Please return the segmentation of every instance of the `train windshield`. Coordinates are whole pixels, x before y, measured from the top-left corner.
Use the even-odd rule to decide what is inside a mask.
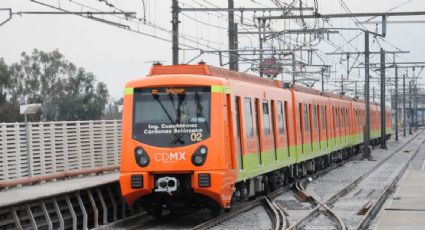
[[[159,88],[138,88],[134,90],[133,132],[133,138],[143,143],[154,146],[165,147],[184,146],[199,142],[209,137],[210,133],[210,111],[211,91],[210,87],[161,87]]]

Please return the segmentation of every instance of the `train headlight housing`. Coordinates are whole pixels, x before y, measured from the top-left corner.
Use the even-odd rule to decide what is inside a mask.
[[[136,162],[140,167],[145,167],[149,165],[150,161],[149,155],[144,150],[144,149],[140,147],[136,147],[135,152],[134,150]]]
[[[198,167],[204,165],[205,162],[207,157],[208,151],[207,147],[205,146],[200,146],[195,152],[192,156],[191,159],[193,164]]]

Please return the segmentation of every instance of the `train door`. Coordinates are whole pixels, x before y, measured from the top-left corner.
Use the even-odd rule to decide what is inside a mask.
[[[341,144],[343,147],[346,143],[346,134],[347,128],[346,128],[347,126],[345,118],[346,114],[345,108],[341,108],[340,113],[341,121],[340,125],[341,123]]]
[[[314,105],[313,103],[312,108],[312,121],[313,133],[312,142],[313,152],[315,153],[320,150],[320,136],[318,116],[318,105]]]
[[[301,116],[303,120],[303,129],[302,129],[304,133],[303,138],[303,152],[306,153],[310,153],[312,149],[311,145],[312,145],[311,125],[310,122],[310,109],[308,104],[301,104],[302,116]]]
[[[346,117],[345,115],[346,123],[346,142],[347,144],[351,143],[351,124],[349,116],[350,116],[349,110],[350,109],[346,108]]]
[[[289,159],[290,157],[289,142],[287,128],[287,113],[286,115],[287,107],[287,102],[282,103],[281,101],[278,101],[276,107],[276,131],[278,151],[278,160],[280,161]]]
[[[333,109],[335,110],[335,132],[336,146],[340,146],[341,143],[339,142],[341,141],[340,138],[340,127],[339,112],[339,108],[337,108]]]
[[[277,121],[276,112],[276,102],[277,101],[273,100],[271,102],[271,122],[273,143],[274,153],[274,157],[275,161],[277,161],[279,160],[278,153],[279,149],[278,140],[279,135],[278,132],[277,124],[276,119]]]
[[[328,138],[327,131],[326,126],[327,128],[326,119],[326,115],[325,106],[321,105],[320,108],[320,148],[322,149],[326,149],[327,147],[327,142]]]
[[[261,146],[262,140],[261,129],[261,125],[259,113],[259,106],[260,106],[258,98],[255,98],[254,110],[255,112],[255,120],[254,125],[255,123],[256,135],[257,139],[258,161],[261,166],[263,163],[262,155],[261,153],[262,149]]]
[[[262,150],[262,158],[263,164],[269,164],[274,162],[278,158],[275,158],[276,154],[275,149],[273,130],[273,126],[271,126],[270,112],[270,108],[269,101],[267,100],[262,100],[261,103],[261,113],[262,121],[261,125],[262,133],[261,131],[262,137],[261,139],[262,143],[261,142]]]
[[[258,151],[256,138],[255,134],[254,123],[254,119],[252,106],[252,102],[251,98],[244,98],[244,132],[243,145],[244,149],[243,156],[244,154],[242,166],[244,170],[253,170],[258,168],[259,160],[256,155],[257,151]]]
[[[241,118],[240,107],[241,109],[240,102],[241,104],[239,95],[238,97],[237,95],[235,98],[235,107],[234,120],[236,127],[235,133],[236,137],[236,141],[235,145],[236,149],[237,166],[239,170],[243,170],[244,169],[242,153],[242,146],[241,127]]]

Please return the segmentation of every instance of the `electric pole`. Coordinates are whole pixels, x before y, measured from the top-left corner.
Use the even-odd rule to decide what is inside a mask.
[[[179,63],[179,16],[179,11],[178,0],[172,0],[172,61],[173,65],[178,65]]]
[[[397,141],[399,140],[398,131],[399,118],[398,111],[398,68],[396,64],[395,67],[395,140]]]
[[[406,78],[406,74],[404,74],[403,77],[403,136],[406,137],[406,116],[407,118],[406,113],[406,81],[405,83]]]
[[[363,160],[364,159],[372,160],[371,153],[372,148],[370,145],[370,108],[369,87],[369,61],[369,51],[370,53],[369,46],[369,32],[365,30],[365,87],[364,91],[365,95],[364,97],[365,99],[365,110],[366,114],[364,132],[364,145],[362,153]]]
[[[412,129],[413,122],[413,118],[412,101],[412,82],[410,79],[409,84],[409,114],[410,118],[409,127],[409,135],[412,135],[413,134]]]
[[[381,110],[381,149],[387,149],[386,142],[386,119],[385,121],[386,116],[385,111],[386,113],[385,98],[385,70],[386,72],[385,65],[385,51],[381,48],[381,95],[381,104],[380,102]]]

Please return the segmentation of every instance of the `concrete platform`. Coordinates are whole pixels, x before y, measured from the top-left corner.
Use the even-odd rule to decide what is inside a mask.
[[[381,230],[412,229],[416,230],[425,229],[425,171],[419,170],[407,170],[401,182],[398,190],[393,197],[393,201],[390,204],[384,211],[382,216],[378,222],[376,229]]]
[[[12,205],[24,202],[28,202],[34,200],[38,200],[51,197],[57,195],[71,192],[90,188],[118,181],[119,175],[118,171],[117,173],[112,173],[95,176],[91,176],[71,179],[69,180],[63,180],[55,182],[51,182],[43,184],[22,187],[0,192],[0,208],[6,207]]]

